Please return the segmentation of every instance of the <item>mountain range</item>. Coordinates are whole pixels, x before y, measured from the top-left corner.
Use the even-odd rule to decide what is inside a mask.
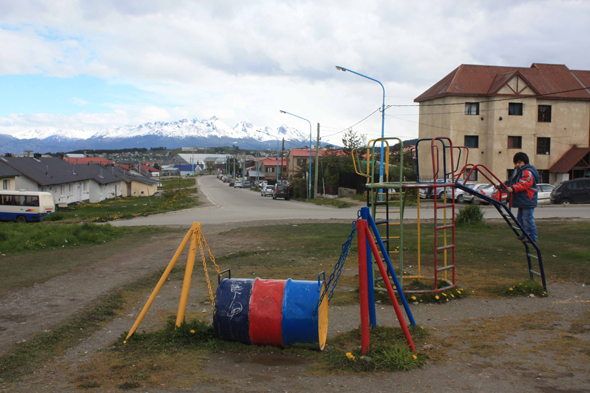
[[[51,152],[64,152],[85,149],[108,149],[166,147],[170,149],[174,148],[195,146],[202,147],[230,146],[236,145],[243,149],[256,149],[277,148],[277,140],[285,140],[285,148],[309,146],[309,134],[287,126],[283,125],[275,129],[268,127],[261,128],[253,126],[249,121],[239,122],[232,128],[215,117],[206,120],[190,120],[184,119],[172,122],[151,122],[139,125],[131,125],[107,129],[97,132],[92,132],[85,130],[64,130],[58,129],[32,130],[16,135],[0,134],[0,153],[21,153],[25,150],[31,150],[42,153]]]

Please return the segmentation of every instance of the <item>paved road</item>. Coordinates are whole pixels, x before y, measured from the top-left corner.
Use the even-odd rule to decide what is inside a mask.
[[[135,226],[146,225],[150,226],[167,225],[190,225],[194,222],[200,222],[204,224],[221,224],[253,221],[296,220],[352,220],[356,218],[359,206],[341,209],[296,201],[274,200],[270,197],[261,197],[260,194],[246,189],[238,189],[230,188],[227,183],[223,183],[214,176],[206,176],[198,178],[198,189],[205,195],[200,198],[208,200],[205,206],[176,212],[155,215],[127,220],[119,220],[112,222],[113,226]],[[590,205],[566,206],[542,206],[535,210],[536,219],[551,218],[579,218],[590,219]],[[425,204],[420,213],[422,219],[434,218],[432,204]],[[501,218],[493,207],[484,206],[485,218]],[[416,207],[405,209],[405,219],[417,219]],[[397,217],[392,214],[392,219]]]

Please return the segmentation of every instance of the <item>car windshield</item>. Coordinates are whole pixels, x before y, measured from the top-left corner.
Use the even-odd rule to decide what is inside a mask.
[[[278,188],[279,191],[284,191],[288,189],[288,186],[283,185],[279,185]]]

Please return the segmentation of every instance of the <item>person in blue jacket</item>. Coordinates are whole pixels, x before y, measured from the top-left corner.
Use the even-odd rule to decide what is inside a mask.
[[[512,194],[512,206],[518,208],[517,218],[526,231],[535,243],[538,238],[534,217],[534,210],[537,206],[538,183],[540,179],[539,174],[535,167],[529,164],[529,157],[524,152],[517,152],[513,158],[514,167],[515,169],[511,178],[504,183],[507,187],[506,190]],[[526,238],[523,233],[519,239],[522,240]]]

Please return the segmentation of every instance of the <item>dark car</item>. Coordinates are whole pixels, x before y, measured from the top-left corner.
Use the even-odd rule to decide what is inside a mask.
[[[289,185],[280,184],[275,187],[275,189],[273,195],[273,199],[282,198],[286,199],[284,200],[289,200]]]
[[[579,179],[576,179],[565,181],[555,188],[551,193],[550,199],[552,204],[559,204],[568,205],[571,203],[590,203],[590,178],[583,178]]]

